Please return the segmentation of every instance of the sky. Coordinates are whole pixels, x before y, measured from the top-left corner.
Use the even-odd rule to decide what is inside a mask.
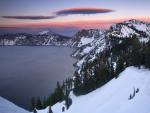
[[[2,31],[6,31],[9,29],[15,29],[17,32],[17,28],[22,28],[27,29],[31,31],[35,31],[41,29],[48,29],[48,28],[57,32],[75,32],[73,31],[79,29],[98,28],[108,28],[112,23],[117,22],[118,22],[129,19],[137,19],[146,21],[150,21],[150,12],[149,14],[150,9],[149,4],[150,4],[150,0],[1,0],[0,3],[0,28],[4,30]]]

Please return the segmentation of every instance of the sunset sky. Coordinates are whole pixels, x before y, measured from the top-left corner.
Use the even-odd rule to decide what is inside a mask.
[[[68,28],[74,29],[77,28],[108,28],[112,23],[121,21],[129,19],[138,19],[148,21],[150,21],[150,0],[1,0],[0,3],[0,27],[25,27],[34,28],[32,27],[39,28],[46,28],[48,27],[61,30]]]

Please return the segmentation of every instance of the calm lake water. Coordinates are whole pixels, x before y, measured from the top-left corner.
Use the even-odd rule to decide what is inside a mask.
[[[22,107],[26,109],[29,109],[30,103],[32,97],[41,97],[48,96],[54,89],[58,80],[59,81],[61,82],[67,78],[72,76],[74,71],[73,63],[75,63],[75,59],[73,59],[70,55],[73,51],[73,49],[65,47],[59,47],[37,46],[33,47],[23,46],[8,46],[4,47],[0,47],[0,96],[4,97],[9,100]]]

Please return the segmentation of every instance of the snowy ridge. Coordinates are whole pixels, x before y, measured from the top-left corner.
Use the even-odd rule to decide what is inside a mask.
[[[38,46],[36,45],[41,46],[46,45],[46,46],[50,45],[61,46],[69,46],[69,42],[70,38],[65,36],[60,35],[49,31],[41,31],[40,33],[36,35],[23,33],[17,34],[10,34],[0,35],[0,45],[5,46],[10,45],[14,46],[12,45],[23,45]]]
[[[96,30],[91,29],[87,30],[80,31],[75,35],[76,39],[77,39],[79,40],[74,43],[77,43],[73,45],[76,45],[77,49],[76,50],[72,56],[75,57],[79,58],[78,63],[77,61],[76,66],[80,68],[87,59],[92,60],[95,56],[96,54],[94,53],[98,53],[104,49],[105,47],[106,42],[104,41],[106,41],[105,38],[105,32],[104,30],[94,29]],[[90,32],[90,36],[89,34]],[[83,36],[84,34],[84,38]]]
[[[88,58],[88,61],[94,61],[92,60],[96,58],[96,54],[100,53],[102,51],[106,48],[106,40],[104,36],[105,33],[101,35],[100,38],[93,40],[90,44],[85,47],[83,47],[83,48],[78,55],[83,56],[81,60],[78,62],[77,61],[77,66],[80,67],[83,63],[87,61]]]
[[[56,105],[52,106],[53,113],[101,113],[149,113],[150,111],[149,103],[150,101],[150,71],[145,69],[140,69],[133,67],[128,67],[123,71],[117,79],[113,79],[105,85],[103,87],[99,88],[96,90],[85,95],[77,97],[75,96],[71,93],[70,95],[71,99],[72,97],[73,103],[68,110],[65,110],[65,112],[62,112],[62,107],[64,106],[64,102],[55,104]],[[135,96],[130,100],[129,98],[130,94],[134,94],[134,90],[138,92],[135,93]],[[44,110],[39,110],[38,113],[47,113],[48,109],[48,108]],[[139,91],[136,90],[138,89]]]
[[[103,30],[97,29],[84,29],[78,32],[74,35],[72,40],[71,40],[72,42],[72,46],[75,47],[80,47],[85,46],[92,42],[92,41],[100,36],[103,32]]]
[[[29,112],[19,107],[12,103],[1,97],[0,98],[0,113],[29,113]]]
[[[43,35],[48,34],[48,32],[50,31],[47,30],[39,32],[39,35]]]
[[[150,113],[150,107],[148,106],[150,101],[150,71],[145,69],[140,69],[133,67],[129,67],[123,71],[117,79],[113,79],[109,82],[100,88],[86,95],[81,96],[77,97],[71,93],[70,96],[73,102],[69,109],[64,111],[63,113],[118,113]],[[141,42],[147,43],[150,39],[150,24],[148,23],[135,20],[130,20],[124,22],[115,24],[111,26],[109,30],[100,30],[96,29],[82,30],[77,33],[72,39],[65,39],[61,40],[58,35],[48,35],[48,33],[41,35],[36,35],[36,38],[33,39],[35,42],[41,40],[36,44],[41,45],[49,45],[54,44],[59,45],[69,45],[76,48],[76,51],[71,55],[79,60],[76,62],[77,70],[76,70],[80,76],[83,68],[86,64],[86,62],[91,62],[95,60],[98,54],[106,49],[111,48],[113,44],[123,43],[121,42],[126,38],[132,38],[137,37]],[[53,113],[62,113],[62,110],[62,107],[65,106],[63,101],[62,103],[58,103],[52,106]],[[47,108],[43,110],[38,110],[38,113],[47,113],[48,109]],[[129,99],[130,95],[134,95],[132,99]],[[25,40],[22,37],[21,40]],[[13,44],[13,42],[8,42]],[[114,64],[117,62],[113,62]],[[0,43],[1,45],[1,40]]]
[[[113,24],[110,29],[108,34],[107,34],[110,38],[111,36],[121,38],[138,37],[139,39],[144,38],[150,38],[150,23],[145,22],[136,20],[127,20],[129,21],[125,21],[121,23]]]
[[[75,46],[76,44],[77,49],[72,56],[78,58],[76,65],[78,68],[77,72],[80,74],[81,67],[85,65],[83,63],[92,61],[97,57],[95,56],[104,50],[111,47],[115,40],[116,43],[121,43],[123,39],[128,38],[132,38],[137,37],[141,43],[145,43],[149,41],[150,39],[150,23],[140,21],[136,20],[129,20],[121,23],[114,24],[107,30],[101,30],[95,29],[83,30],[79,31],[73,38],[77,40],[74,43]]]

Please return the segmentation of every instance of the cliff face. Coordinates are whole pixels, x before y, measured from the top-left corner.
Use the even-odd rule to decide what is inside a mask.
[[[114,24],[107,30],[97,30],[99,29],[92,30],[94,29],[86,30],[82,30],[77,33],[74,37],[73,39],[77,40],[71,45],[75,45],[77,48],[73,55],[71,55],[78,58],[76,65],[78,67],[78,71],[80,74],[81,67],[83,67],[87,61],[88,62],[94,61],[99,53],[102,52],[102,51],[112,47],[112,46],[123,42],[124,39],[132,38],[136,38],[142,43],[147,43],[150,39],[150,23],[145,22],[136,20],[130,20],[120,23]]]

